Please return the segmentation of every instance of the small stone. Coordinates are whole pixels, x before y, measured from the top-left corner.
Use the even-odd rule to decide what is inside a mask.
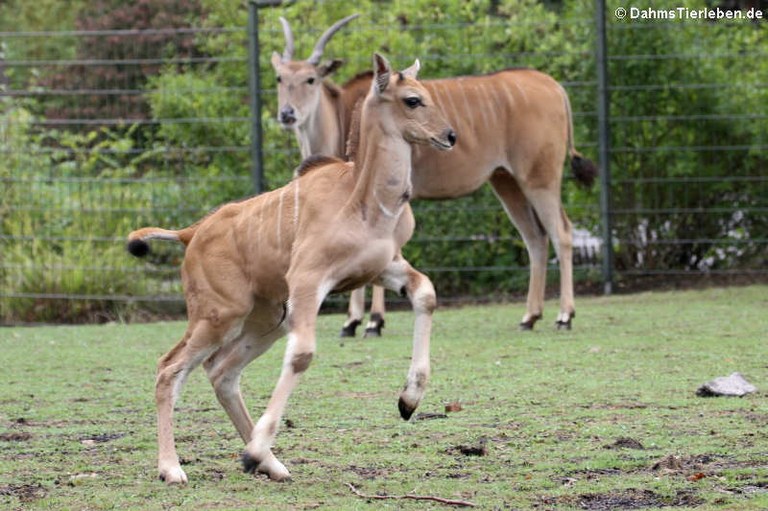
[[[741,397],[747,394],[756,392],[757,388],[746,380],[740,373],[734,371],[730,376],[724,377],[719,377],[699,387],[696,393],[699,396],[704,397],[727,396]]]
[[[80,486],[89,480],[93,480],[98,478],[100,476],[96,473],[83,473],[74,475],[69,478],[69,486]]]

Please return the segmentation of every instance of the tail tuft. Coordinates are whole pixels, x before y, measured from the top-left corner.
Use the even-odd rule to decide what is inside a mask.
[[[131,239],[127,244],[127,249],[129,253],[136,257],[141,258],[145,256],[150,252],[150,248],[149,244],[145,241],[141,239]]]
[[[578,154],[573,154],[571,158],[571,166],[573,175],[577,182],[588,188],[592,187],[597,176],[598,172],[596,165],[590,160]]]

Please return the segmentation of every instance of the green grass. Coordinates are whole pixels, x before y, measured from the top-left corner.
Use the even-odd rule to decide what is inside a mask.
[[[573,332],[556,332],[551,324],[558,306],[548,301],[548,319],[533,332],[521,332],[515,327],[524,310],[522,304],[438,309],[432,341],[433,376],[420,412],[443,413],[445,404],[460,401],[463,409],[444,418],[403,422],[395,404],[409,364],[411,313],[389,313],[383,340],[351,340],[341,347],[336,336],[343,318],[336,315],[320,317],[318,355],[291,400],[274,451],[293,474],[293,483],[281,484],[240,472],[239,460],[242,444],[218,403],[201,369],[192,374],[179,402],[176,424],[177,443],[190,483],[187,487],[167,487],[155,478],[154,362],[182,335],[184,323],[0,329],[2,362],[0,402],[0,509],[197,509],[439,509],[440,503],[409,500],[368,500],[351,494],[347,482],[366,494],[406,495],[410,493],[471,501],[482,509],[629,509],[673,506],[677,509],[768,509],[768,411],[764,395],[768,363],[768,286],[581,298]],[[243,379],[244,399],[257,418],[276,381],[284,344],[283,340],[246,370]],[[743,398],[700,398],[694,394],[700,383],[738,370],[762,392]],[[621,438],[635,439],[643,448],[616,448]],[[655,463],[672,454],[677,462],[654,469]],[[473,448],[485,455],[472,455],[461,447]]]

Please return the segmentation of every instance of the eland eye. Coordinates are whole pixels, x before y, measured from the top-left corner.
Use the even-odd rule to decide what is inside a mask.
[[[281,83],[282,79],[281,76],[277,76],[276,79],[277,83]]]
[[[307,85],[308,84],[311,85],[315,83],[315,78],[313,77],[311,77],[306,80]]]
[[[403,99],[403,101],[408,108],[414,109],[420,106],[423,106],[423,102],[422,102],[421,98],[415,96],[411,96]]]

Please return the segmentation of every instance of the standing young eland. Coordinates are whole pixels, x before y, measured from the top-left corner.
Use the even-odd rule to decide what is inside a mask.
[[[415,313],[412,362],[398,405],[403,418],[408,419],[421,401],[430,372],[429,345],[433,310],[437,302],[431,280],[411,267],[401,256],[400,249],[411,236],[415,223],[408,203],[411,193],[411,144],[427,144],[443,150],[453,147],[455,135],[426,90],[415,78],[420,64],[395,74],[384,57],[374,54],[374,72],[370,91],[362,106],[360,144],[356,163],[317,157],[302,164],[300,175],[282,188],[241,202],[227,204],[188,228],[175,231],[152,227],[140,229],[129,234],[128,250],[137,257],[147,253],[151,239],[179,241],[187,246],[181,272],[189,319],[187,330],[179,343],[159,360],[156,384],[160,478],[170,484],[188,482],[176,452],[172,421],[174,406],[189,371],[202,363],[220,401],[246,445],[243,461],[245,471],[265,473],[273,480],[287,480],[291,475],[271,450],[287,401],[301,374],[308,368],[316,350],[315,327],[319,309],[326,295],[374,282],[407,295]],[[288,338],[281,374],[264,414],[254,426],[241,397],[239,382],[242,369],[286,333]]]
[[[364,97],[369,87],[369,83],[359,83],[360,87],[353,93],[341,90],[330,82],[324,79],[341,66],[344,61],[337,59],[321,62],[325,46],[336,32],[360,15],[353,14],[338,21],[321,35],[308,59],[304,61],[293,61],[294,39],[289,23],[284,18],[280,18],[286,42],[283,54],[273,53],[271,62],[277,74],[278,90],[278,121],[285,129],[292,129],[298,141],[302,158],[318,155],[345,157],[351,122],[352,113],[356,103]],[[365,287],[352,290],[349,306],[348,318],[341,332],[341,337],[354,337],[357,327],[361,324],[365,306]],[[373,286],[370,320],[366,327],[365,336],[380,336],[384,323],[384,289],[379,286]]]
[[[449,199],[471,194],[488,181],[526,245],[531,265],[526,310],[519,327],[529,331],[542,316],[545,292],[549,239],[553,244],[560,264],[560,310],[555,321],[556,327],[570,329],[575,315],[572,269],[572,226],[561,203],[562,162],[569,157],[575,180],[590,187],[597,173],[594,164],[579,154],[574,147],[571,108],[567,93],[559,83],[546,74],[530,69],[509,69],[482,76],[468,76],[422,82],[448,120],[462,136],[450,156],[425,147],[415,149],[413,157],[413,198],[432,199]],[[281,114],[277,117],[284,126],[293,126],[301,147],[321,152],[339,150],[339,139],[352,125],[353,108],[370,82],[371,74],[360,74],[339,88],[327,81],[312,87],[289,87],[308,76],[323,76],[317,67],[318,57],[304,61],[292,61],[293,38],[288,23],[282,19],[287,48],[282,57],[276,54],[272,61],[279,80],[278,95],[280,105],[289,106],[303,119],[313,119],[312,123],[290,125]],[[356,327],[362,316],[362,305],[351,305],[345,329]]]

